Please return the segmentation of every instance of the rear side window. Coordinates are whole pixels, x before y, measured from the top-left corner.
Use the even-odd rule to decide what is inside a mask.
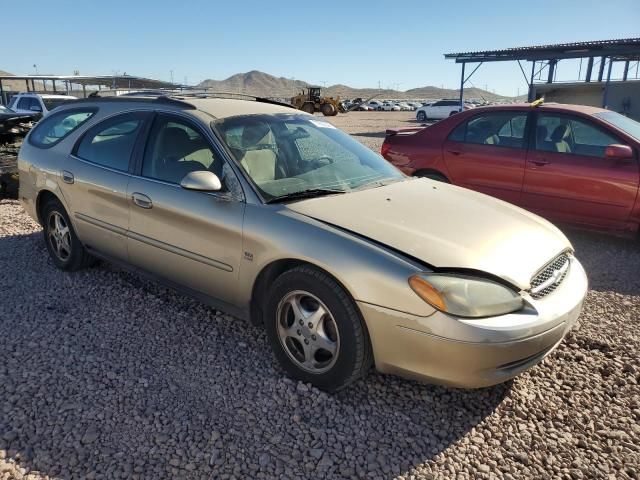
[[[76,148],[75,155],[84,160],[106,167],[122,171],[128,170],[131,157],[137,138],[147,114],[141,112],[124,114],[112,117],[96,125],[83,136]]]
[[[98,109],[92,109],[81,109],[67,110],[50,115],[46,117],[38,123],[29,136],[29,143],[34,146],[40,148],[50,148],[59,142],[90,119]]]
[[[526,112],[495,112],[475,116],[467,122],[460,125],[451,132],[448,139],[454,141],[467,143],[516,148],[524,148],[524,143],[525,131],[527,116]]]

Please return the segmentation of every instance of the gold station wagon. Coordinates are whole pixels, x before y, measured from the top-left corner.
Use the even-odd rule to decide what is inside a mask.
[[[128,96],[82,100],[57,108],[31,131],[19,153],[20,197],[26,211],[43,226],[45,242],[54,264],[64,270],[76,270],[101,257],[144,273],[231,314],[264,326],[277,359],[292,377],[331,391],[343,387],[368,372],[373,364],[379,371],[460,387],[483,387],[504,381],[535,365],[555,348],[578,318],[587,287],[586,275],[566,237],[547,221],[509,204],[469,190],[424,179],[408,178],[381,157],[323,119],[266,99]]]

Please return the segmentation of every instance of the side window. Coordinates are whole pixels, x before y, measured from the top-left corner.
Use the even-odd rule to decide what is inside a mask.
[[[432,103],[430,106],[434,107],[441,106],[445,103],[444,102],[439,101]]]
[[[177,184],[189,173],[195,171],[208,170],[213,172],[223,181],[227,170],[223,169],[223,161],[213,152],[205,138],[190,124],[180,119],[159,115],[155,121],[147,142],[142,168],[142,176]]]
[[[36,112],[42,112],[42,106],[38,98],[32,97],[31,100],[30,106],[30,110]]]
[[[82,125],[92,117],[95,113],[96,109],[79,110],[78,109],[68,110],[50,115],[39,121],[29,136],[29,143],[40,148],[48,148],[53,146]]]
[[[605,149],[608,145],[619,143],[616,138],[588,121],[572,117],[557,115],[541,114],[538,118],[536,130],[536,149],[551,152],[600,157],[604,158]]]
[[[467,122],[463,122],[454,129],[453,130],[448,136],[448,140],[458,142],[464,142],[465,140],[465,134],[466,130]]]
[[[22,110],[29,110],[31,105],[31,98],[29,97],[23,97],[19,99],[19,100],[16,108]]]
[[[130,160],[136,140],[140,131],[146,115],[145,113],[128,113],[105,120],[88,131],[77,146],[75,154],[80,158],[99,165],[122,171],[128,171]]]
[[[524,142],[524,136],[527,114],[523,112],[496,112],[479,115],[468,121],[466,130],[465,143],[481,144],[515,148],[523,148]]]

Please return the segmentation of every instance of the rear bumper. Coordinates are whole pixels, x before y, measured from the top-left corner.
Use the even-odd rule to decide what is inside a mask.
[[[428,317],[419,317],[373,305],[358,302],[368,327],[373,348],[376,367],[379,371],[428,382],[466,388],[485,387],[506,381],[534,366],[555,349],[575,323],[580,313],[587,288],[586,276],[580,264],[574,258],[570,272],[562,285],[545,299],[531,303],[533,308],[525,312],[478,320],[463,320],[438,312]]]

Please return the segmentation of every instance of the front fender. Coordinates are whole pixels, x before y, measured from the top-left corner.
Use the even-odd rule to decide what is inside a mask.
[[[428,316],[434,313],[434,309],[419,298],[408,286],[408,277],[415,273],[424,270],[422,266],[378,245],[309,217],[293,212],[282,205],[264,206],[247,205],[243,229],[243,245],[244,257],[240,267],[240,286],[239,299],[243,307],[249,306],[254,283],[260,272],[272,262],[285,259],[302,261],[321,268],[338,280],[355,300],[421,316]]]

